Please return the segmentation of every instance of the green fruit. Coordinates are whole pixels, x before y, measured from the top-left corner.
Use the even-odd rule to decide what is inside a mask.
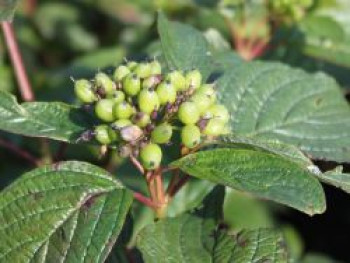
[[[198,110],[200,114],[204,113],[212,104],[212,102],[210,98],[206,95],[202,93],[196,93],[191,97],[190,101],[194,102],[195,103]]]
[[[121,119],[112,123],[111,126],[112,129],[115,130],[115,133],[117,140],[121,140],[121,136],[120,133],[121,129],[132,125],[132,122],[128,119]]]
[[[74,90],[76,95],[78,99],[84,103],[91,103],[97,101],[98,98],[94,92],[93,88],[92,83],[87,80],[83,79],[75,81],[74,86]]]
[[[124,65],[121,65],[117,67],[114,72],[113,77],[116,82],[121,82],[124,78],[125,77],[131,72],[129,68],[130,67],[128,67]]]
[[[132,71],[137,67],[138,63],[134,61],[128,61],[126,66],[131,70],[129,71]]]
[[[181,138],[182,144],[189,148],[193,148],[199,144],[200,143],[201,135],[200,129],[197,126],[193,125],[187,125],[183,127],[181,131]]]
[[[141,149],[140,154],[140,156],[141,162],[145,169],[149,170],[153,170],[158,168],[160,165],[162,158],[162,151],[160,147],[156,144],[150,143]]]
[[[154,143],[160,144],[164,144],[169,142],[172,136],[172,126],[169,124],[167,123],[163,123],[155,127],[151,134],[151,141]]]
[[[156,60],[153,60],[150,64],[151,71],[151,75],[160,75],[162,70],[161,68],[161,64]]]
[[[183,74],[179,71],[172,71],[167,75],[166,80],[171,82],[177,91],[183,91],[187,89],[188,88],[186,85],[186,80]]]
[[[186,86],[191,88],[194,89],[198,89],[200,87],[202,79],[201,72],[200,74],[199,70],[191,70],[193,71],[189,71],[186,75]]]
[[[113,99],[102,99],[96,103],[95,108],[95,113],[97,117],[103,121],[107,122],[111,122],[115,120],[115,118],[113,114],[113,107],[115,103],[114,103]]]
[[[226,131],[225,126],[225,124],[221,121],[216,119],[212,119],[210,120],[209,120],[206,126],[203,131],[203,134],[211,136],[217,136],[222,134]]]
[[[222,121],[224,124],[228,122],[230,117],[229,113],[227,109],[224,105],[216,104],[217,105],[212,105],[208,110],[208,111],[212,116],[214,119]]]
[[[129,142],[134,142],[140,139],[143,135],[143,131],[138,126],[134,125],[128,125],[130,126],[123,127],[120,131],[120,135],[123,140]]]
[[[115,90],[116,89],[115,84],[109,77],[107,74],[100,72],[101,73],[97,73],[95,77],[95,82],[97,87],[102,89],[105,93],[107,95],[112,95]]]
[[[158,109],[160,104],[159,101],[159,99],[157,93],[152,89],[142,89],[138,97],[138,104],[141,111],[148,114],[151,114],[153,111]]]
[[[168,103],[174,103],[176,99],[176,90],[172,84],[171,82],[165,81],[166,82],[162,82],[157,88],[156,91],[159,98],[160,105],[164,105]]]
[[[196,123],[199,119],[200,115],[195,103],[193,102],[185,102],[180,105],[178,113],[178,117],[182,123],[187,124],[192,124]]]
[[[123,89],[127,95],[132,96],[134,96],[138,94],[141,88],[141,82],[139,77],[135,74],[131,74],[131,75],[126,76],[123,81]]]
[[[142,88],[149,89],[154,88],[159,82],[159,78],[156,76],[151,76],[143,80],[142,84]]]
[[[150,63],[140,63],[134,68],[133,72],[140,78],[146,78],[150,76],[151,76],[151,67]]]
[[[142,128],[146,127],[150,122],[151,120],[150,115],[143,112],[139,112],[135,114],[132,119],[133,123]]]
[[[125,95],[123,91],[117,90],[115,91],[114,92],[112,98],[115,104],[121,103],[121,102],[125,100]]]
[[[217,98],[215,89],[213,84],[203,84],[196,92],[196,94],[204,94],[210,98],[211,104],[215,103]]]
[[[113,142],[117,139],[117,137],[114,131],[107,125],[100,125],[96,127],[95,128],[94,132],[96,140],[100,143],[104,145],[107,145]]]
[[[122,102],[114,105],[113,110],[114,117],[117,119],[129,119],[134,113],[134,109],[130,104],[125,101]]]

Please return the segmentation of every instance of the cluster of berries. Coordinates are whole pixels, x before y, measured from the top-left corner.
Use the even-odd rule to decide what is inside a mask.
[[[92,105],[96,116],[103,124],[96,126],[90,135],[103,145],[115,144],[119,146],[120,154],[124,156],[132,155],[140,158],[143,166],[148,170],[153,170],[160,166],[162,155],[160,144],[170,144],[174,131],[180,130],[181,143],[186,147],[191,149],[200,144],[202,138],[206,136],[217,136],[227,132],[227,123],[229,119],[229,113],[224,106],[216,103],[217,95],[213,84],[202,84],[202,75],[197,69],[184,73],[180,71],[171,71],[166,74],[162,74],[162,69],[159,61],[155,60],[150,62],[143,62],[139,63],[131,61],[117,67],[112,77],[100,72],[96,74],[94,80],[90,81],[85,79],[75,80],[75,94],[82,103]]]
[[[305,13],[305,11],[313,5],[314,1],[315,0],[270,0],[269,2],[269,6],[271,11],[279,16],[284,20],[299,21],[304,17]]]

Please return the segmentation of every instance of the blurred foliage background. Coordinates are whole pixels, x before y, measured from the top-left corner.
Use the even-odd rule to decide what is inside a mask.
[[[324,71],[333,76],[343,88],[345,95],[349,97],[350,75],[350,0],[317,0],[313,1],[291,0],[293,8],[276,7],[276,3],[284,0],[102,0],[98,1],[88,0],[27,0],[20,3],[14,21],[15,30],[24,60],[37,100],[42,101],[62,101],[75,104],[72,79],[92,77],[99,70],[108,71],[128,58],[142,59],[159,55],[159,44],[155,26],[156,11],[162,9],[172,19],[190,24],[202,31],[211,45],[213,52],[221,52],[225,63],[234,66],[237,59],[251,60],[255,59],[279,61],[311,72]],[[235,231],[248,227],[263,226],[277,226],[284,230],[290,248],[296,259],[305,256],[303,262],[350,262],[350,254],[347,250],[350,238],[350,196],[331,188],[326,187],[328,209],[325,214],[311,218],[293,210],[273,204],[260,201],[233,191],[228,192],[225,202],[225,222]],[[113,171],[120,165],[113,154],[101,158],[98,148],[92,146],[70,145],[65,152],[64,159],[76,159],[89,161],[104,166]],[[0,187],[3,188],[24,172],[33,168],[30,164],[0,148]],[[45,155],[50,148],[52,152],[60,152],[62,146],[57,142],[38,143],[38,139],[30,139],[15,135],[0,132],[0,140],[9,140],[35,154],[54,159],[58,156]],[[4,90],[17,94],[17,84],[2,37],[0,43],[0,90]],[[116,175],[133,188],[142,188],[130,170],[124,168]],[[202,183],[194,183],[186,188],[187,194],[179,195],[177,204],[181,204],[181,198],[189,198],[189,193],[201,195]],[[335,167],[333,163],[318,162],[321,167]],[[225,52],[233,49],[237,54],[228,56]],[[174,215],[183,208],[175,204]],[[147,217],[147,211],[139,211],[135,206],[135,210]],[[345,172],[349,172],[349,165],[345,164]]]

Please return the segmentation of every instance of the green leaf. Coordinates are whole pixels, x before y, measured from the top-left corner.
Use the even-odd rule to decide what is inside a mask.
[[[238,67],[233,67],[231,71],[225,73],[218,82],[221,95],[221,102],[227,106],[231,114],[231,128],[234,134],[276,140],[295,145],[304,152],[316,159],[326,159],[341,162],[350,160],[350,108],[338,86],[333,79],[321,73],[313,74],[308,74],[300,70],[293,69],[280,63],[259,62],[243,63]]]
[[[211,252],[214,245],[214,232],[218,219],[222,218],[221,207],[224,196],[223,188],[217,186],[206,198],[203,203],[203,208],[191,214],[185,214],[179,217],[164,219],[149,225],[142,230],[137,239],[137,246],[141,251],[144,259],[146,263],[158,262],[160,261],[166,263],[175,262],[173,263],[183,262],[200,263],[211,262]]]
[[[92,127],[92,123],[87,116],[87,114],[77,108],[75,108],[63,103],[55,102],[50,103],[46,102],[30,102],[19,105],[14,96],[6,92],[0,91],[0,130],[32,137],[45,137],[61,141],[75,143],[77,139],[83,132]]]
[[[319,16],[311,16],[301,22],[299,26],[302,33],[303,37],[302,50],[304,54],[315,58],[320,59],[339,65],[350,67],[350,38],[346,36],[346,35],[341,25],[336,21],[330,17],[317,15]]]
[[[80,262],[103,262],[107,256],[121,230],[132,200],[132,194],[103,170],[87,163],[71,161],[73,162],[65,162],[37,169],[24,175],[18,180],[3,191],[0,196],[0,220],[2,224],[0,230],[1,239],[0,244],[0,262]]]
[[[226,148],[229,147],[241,148],[259,150],[272,153],[278,155],[285,157],[288,159],[306,167],[307,166],[312,165],[312,162],[296,147],[292,145],[282,143],[278,141],[259,139],[261,138],[252,138],[230,134],[231,135],[222,135],[207,143],[210,144],[217,144],[222,146]]]
[[[14,13],[18,3],[19,3],[19,0],[4,0],[0,1],[0,21],[12,21]]]
[[[274,154],[253,150],[228,148],[230,149],[218,149],[203,151],[188,155],[172,163],[172,167],[180,168],[184,172],[192,176],[228,186],[238,190],[250,193],[258,197],[275,201],[297,209],[310,215],[321,213],[325,211],[325,198],[323,190],[319,182],[307,168],[303,167],[298,164],[283,157]]]
[[[319,179],[319,180],[323,181],[323,182],[341,189],[342,190],[347,193],[350,193],[350,174],[348,173],[342,173],[342,167],[340,166],[335,169],[327,172],[325,173],[319,173],[315,174]]]
[[[205,80],[208,77],[213,68],[211,54],[209,45],[202,33],[187,25],[176,22],[170,22],[161,11],[158,14],[158,30],[160,37],[163,53],[169,68],[174,69],[189,70],[196,68],[200,70]]]
[[[236,235],[231,235],[224,233],[219,234],[213,253],[213,262],[242,263],[264,262],[279,263],[288,262],[288,256],[287,251],[282,234],[276,231],[268,229],[259,229],[255,230],[242,231]]]

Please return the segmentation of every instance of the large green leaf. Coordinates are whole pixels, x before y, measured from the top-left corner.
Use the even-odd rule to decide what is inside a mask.
[[[325,199],[323,190],[319,182],[309,170],[299,164],[278,155],[255,150],[243,149],[226,148],[203,151],[188,155],[172,163],[171,166],[179,168],[190,175],[228,186],[241,191],[248,192],[258,197],[275,201],[297,209],[311,215],[324,212],[325,208]]]
[[[222,206],[224,195],[223,187],[216,187],[206,198],[203,202],[203,208],[191,214],[185,214],[175,218],[167,218],[147,226],[142,230],[137,239],[137,246],[141,251],[144,259],[146,263],[159,262],[170,263],[187,262],[200,263],[211,262],[211,252],[214,246],[214,230],[219,219],[222,218]]]
[[[190,70],[195,68],[200,70],[205,80],[208,77],[213,68],[212,58],[209,45],[202,33],[195,29],[187,25],[176,22],[172,22],[168,21],[164,14],[160,12],[158,15],[158,30],[161,42],[163,54],[170,69]]]
[[[230,235],[226,233],[221,233],[217,238],[215,247],[213,253],[213,262],[241,263],[265,262],[278,263],[283,263],[288,262],[288,256],[287,251],[282,234],[276,231],[268,229],[257,229],[255,230],[249,230],[240,232],[236,235]]]
[[[350,67],[350,38],[345,33],[341,25],[336,21],[330,17],[324,16],[311,16],[304,20],[300,24],[300,29],[303,34],[303,43],[299,43],[302,45],[302,50],[304,54],[333,63],[344,66]]]
[[[342,170],[343,170],[341,166],[340,166],[335,169],[324,173],[319,172],[315,175],[323,182],[336,187],[339,188],[345,192],[350,193],[350,174],[348,173],[343,173]]]
[[[0,244],[0,262],[103,262],[107,256],[121,230],[132,200],[132,194],[118,182],[114,180],[103,170],[87,163],[71,161],[57,164],[37,169],[24,175],[18,180],[3,191],[0,196],[0,233],[1,237]]]
[[[81,134],[84,131],[92,127],[92,122],[83,111],[63,103],[55,102],[51,103],[43,102],[30,102],[19,105],[14,96],[6,92],[0,91],[0,130],[6,131],[27,136],[40,137],[46,137],[57,140],[74,143]]]
[[[0,21],[11,21],[13,18],[14,13],[19,0],[1,0],[0,3]]]
[[[228,108],[231,114],[231,127],[234,134],[277,140],[297,146],[304,152],[316,159],[327,159],[341,162],[350,160],[350,108],[337,85],[333,79],[321,73],[311,75],[278,63],[260,62],[242,64],[225,73],[218,84],[221,95],[221,100]]]

